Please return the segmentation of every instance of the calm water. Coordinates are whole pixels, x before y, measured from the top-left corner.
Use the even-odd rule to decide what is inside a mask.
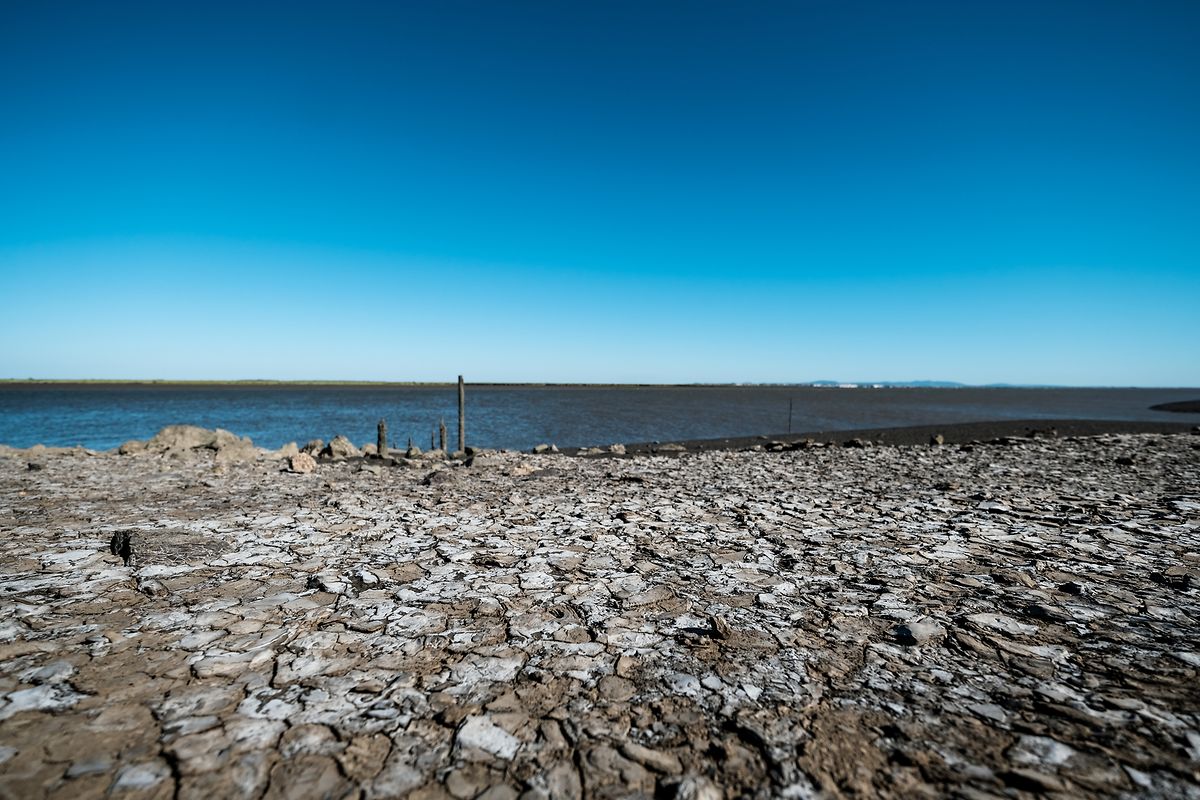
[[[479,446],[524,449],[542,441],[571,446],[780,433],[787,432],[789,399],[792,405],[791,429],[797,432],[1009,419],[1064,418],[1200,422],[1200,415],[1150,411],[1149,405],[1200,398],[1200,389],[847,389],[800,387],[542,388],[468,386],[468,442]],[[0,385],[0,442],[22,448],[38,443],[108,449],[132,438],[145,439],[167,424],[184,423],[225,428],[268,448],[344,433],[357,444],[374,441],[376,420],[387,418],[392,444],[403,444],[410,436],[421,448],[429,445],[430,432],[444,417],[453,446],[456,427],[455,388],[319,387],[27,386]]]

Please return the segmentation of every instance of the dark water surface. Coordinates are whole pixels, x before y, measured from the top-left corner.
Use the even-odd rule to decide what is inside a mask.
[[[791,430],[796,432],[1038,418],[1200,422],[1200,415],[1150,411],[1151,404],[1200,398],[1200,389],[1090,389],[926,388],[858,389],[800,387],[534,387],[467,386],[468,444],[524,450],[541,441],[573,446],[788,433],[789,400],[792,406]],[[431,431],[443,417],[455,445],[456,391],[454,387],[303,386],[38,385],[0,384],[0,443],[23,448],[38,443],[108,449],[130,439],[147,439],[165,425],[176,423],[225,428],[268,448],[344,433],[357,444],[374,441],[376,420],[387,418],[392,445],[403,445],[410,436],[417,445],[428,448]]]

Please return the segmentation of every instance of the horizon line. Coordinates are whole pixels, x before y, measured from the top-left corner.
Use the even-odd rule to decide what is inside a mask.
[[[1200,389],[1186,385],[1152,386],[1129,384],[1090,384],[1082,385],[998,382],[975,384],[944,380],[911,380],[905,381],[873,380],[821,380],[803,381],[739,381],[633,382],[609,381],[587,382],[551,381],[463,381],[467,385],[482,387],[565,387],[588,388],[618,387],[639,388],[738,387],[857,388],[939,388],[1108,389]],[[242,378],[236,379],[81,378],[0,378],[0,385],[85,385],[168,386],[325,386],[372,387],[439,388],[456,386],[456,381],[430,381]]]

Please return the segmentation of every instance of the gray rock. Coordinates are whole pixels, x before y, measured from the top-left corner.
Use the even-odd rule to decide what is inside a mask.
[[[946,629],[936,623],[924,622],[911,622],[897,626],[894,630],[894,635],[899,642],[907,646],[915,646],[943,638],[946,634]]]
[[[297,454],[289,458],[289,471],[295,473],[302,474],[311,473],[316,469],[317,463],[315,459],[306,451]]]
[[[447,468],[435,470],[427,474],[422,480],[422,485],[431,486],[445,484],[453,481],[454,474],[451,469]]]
[[[170,593],[165,586],[159,581],[149,578],[139,578],[137,582],[137,588],[140,593],[152,598],[157,598],[166,596]]]
[[[320,455],[324,458],[334,460],[342,460],[350,458],[358,457],[362,454],[357,449],[346,436],[338,435],[325,446]]]
[[[460,748],[480,750],[502,759],[510,760],[515,756],[520,746],[520,741],[502,728],[497,725],[487,716],[472,716],[465,720],[456,734],[456,743]]]
[[[152,452],[161,453],[171,451],[185,451],[200,448],[212,448],[216,441],[216,431],[189,425],[171,425],[162,429],[146,443],[146,449]]]

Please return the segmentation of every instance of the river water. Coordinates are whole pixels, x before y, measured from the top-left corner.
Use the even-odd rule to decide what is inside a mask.
[[[483,447],[525,449],[544,441],[564,447],[797,432],[1014,419],[1095,419],[1200,422],[1200,415],[1151,411],[1151,404],[1200,398],[1200,389],[894,388],[882,389],[805,387],[540,387],[467,385],[467,443]],[[376,421],[386,418],[393,446],[404,445],[410,436],[416,445],[428,448],[431,430],[444,418],[452,445],[456,442],[456,391],[455,387],[178,385],[46,385],[0,384],[0,443],[23,448],[37,443],[109,449],[129,439],[147,439],[165,425],[176,423],[225,428],[268,448],[343,434],[358,444],[374,441]]]

